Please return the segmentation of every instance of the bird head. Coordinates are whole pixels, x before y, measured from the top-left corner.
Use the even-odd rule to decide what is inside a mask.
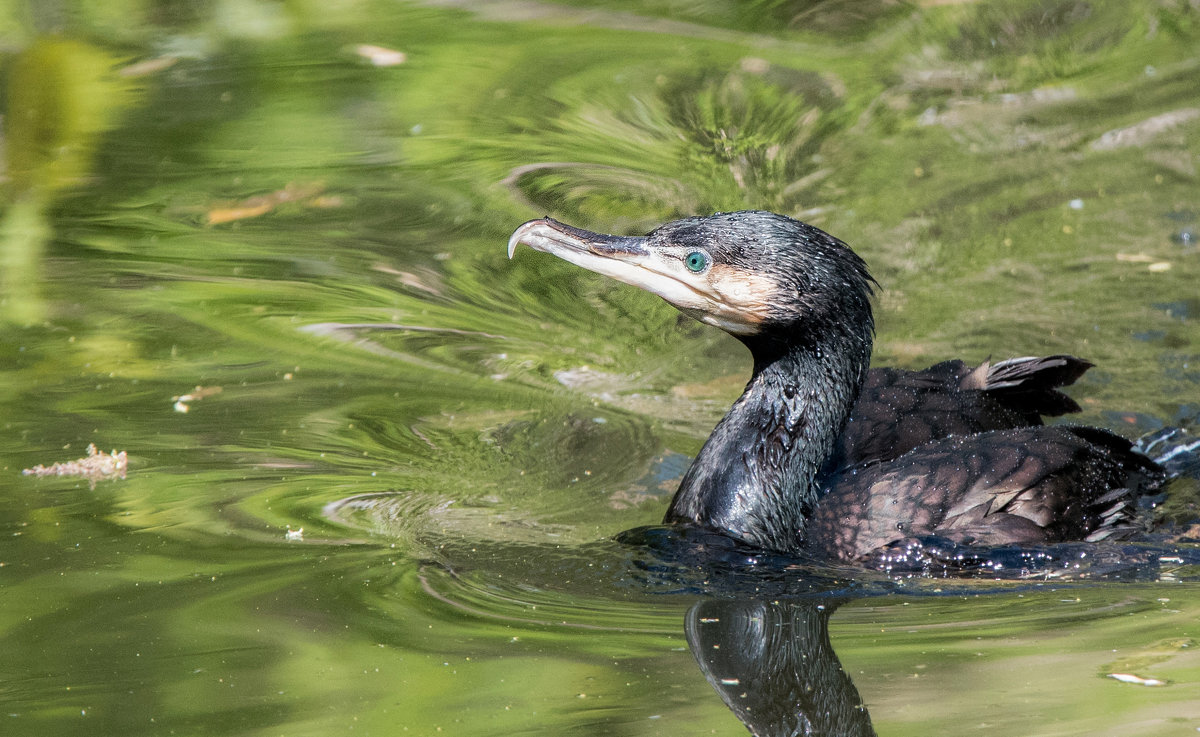
[[[687,315],[732,334],[752,346],[767,340],[795,340],[810,332],[840,329],[849,324],[872,331],[870,300],[873,282],[862,260],[841,241],[815,227],[785,216],[763,211],[744,211],[681,219],[663,225],[644,236],[618,236],[595,233],[546,218],[529,221],[515,230],[508,245],[510,259],[521,242],[584,268],[656,294]]]

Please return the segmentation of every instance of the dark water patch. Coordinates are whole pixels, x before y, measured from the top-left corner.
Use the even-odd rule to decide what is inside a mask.
[[[1161,310],[1170,316],[1180,320],[1187,320],[1200,313],[1200,300],[1185,300],[1169,303],[1157,303],[1153,304],[1153,308]]]

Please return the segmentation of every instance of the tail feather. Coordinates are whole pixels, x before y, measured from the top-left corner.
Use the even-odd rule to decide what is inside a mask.
[[[1080,406],[1071,398],[1057,389],[1072,384],[1095,364],[1072,356],[1059,354],[1045,357],[1024,357],[1005,360],[988,366],[983,389],[1004,398],[1006,404],[1029,416],[1059,416],[1080,411]]]
[[[1026,390],[1037,390],[1052,389],[1071,385],[1095,364],[1069,355],[1059,354],[1045,357],[1024,357],[1009,359],[992,364],[988,368],[985,390],[1019,388]]]

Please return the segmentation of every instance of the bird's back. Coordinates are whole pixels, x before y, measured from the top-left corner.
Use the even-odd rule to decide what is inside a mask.
[[[1042,424],[1042,418],[1079,411],[1079,406],[1058,388],[1072,384],[1093,365],[1087,361],[1066,355],[1009,359],[993,364],[986,361],[975,368],[959,360],[946,361],[920,371],[885,368],[871,369],[825,471],[893,459],[937,439]]]
[[[1007,429],[935,440],[897,458],[848,469],[831,478],[829,490],[818,505],[808,531],[808,546],[811,552],[844,560],[860,560],[882,549],[929,535],[970,546],[1032,545],[1071,540],[1094,540],[1125,537],[1137,530],[1137,495],[1162,483],[1165,474],[1157,464],[1134,450],[1130,441],[1098,428],[1056,426]]]

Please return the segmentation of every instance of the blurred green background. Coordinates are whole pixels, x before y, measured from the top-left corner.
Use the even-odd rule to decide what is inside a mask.
[[[683,319],[658,299],[528,251],[506,260],[506,237],[523,220],[545,214],[600,231],[638,233],[676,216],[744,208],[774,209],[817,224],[854,246],[879,279],[877,363],[908,366],[1069,351],[1099,364],[1071,392],[1085,408],[1079,420],[1128,434],[1200,425],[1200,6],[1194,0],[957,2],[866,0],[603,2],[332,0],[0,0],[3,76],[0,268],[0,733],[19,735],[745,734],[697,670],[681,631],[690,596],[639,582],[613,533],[659,520],[676,478],[746,380],[750,358],[734,339]],[[882,735],[1188,735],[1200,728],[1200,587],[1156,577],[1059,590],[1047,582],[1001,593],[936,596],[936,582],[900,583],[901,594],[845,604],[832,619],[832,640]],[[126,479],[23,476],[22,469],[85,458],[87,445],[129,454]],[[1182,535],[1196,519],[1196,482],[1171,485],[1167,516]],[[1108,678],[1124,671],[1165,682],[1154,688]]]

